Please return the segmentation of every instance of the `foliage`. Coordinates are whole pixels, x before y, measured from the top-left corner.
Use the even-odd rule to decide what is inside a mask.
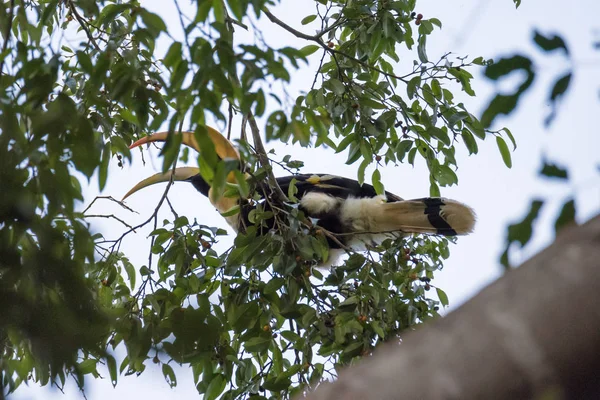
[[[158,210],[167,203],[170,184],[149,218],[141,226],[129,226],[119,237],[107,239],[91,231],[89,207],[81,211],[82,187],[95,175],[102,189],[108,180],[109,163],[131,159],[127,145],[140,136],[162,128],[174,133],[186,126],[202,142],[205,122],[241,120],[251,124],[255,147],[249,146],[243,134],[238,137],[241,151],[252,177],[235,185],[224,184],[230,166],[207,150],[197,159],[203,174],[222,190],[245,195],[271,175],[254,117],[263,117],[267,140],[290,141],[348,152],[347,164],[358,163],[357,180],[366,182],[365,170],[375,165],[370,181],[381,192],[380,168],[389,164],[425,162],[430,171],[431,195],[440,195],[440,188],[457,184],[456,146],[461,142],[470,154],[478,153],[478,142],[493,134],[506,164],[510,167],[510,154],[503,135],[514,143],[510,130],[491,131],[462,105],[459,90],[473,97],[471,67],[489,64],[484,59],[451,59],[448,54],[433,62],[427,54],[427,42],[442,25],[439,20],[417,14],[416,1],[315,0],[315,12],[300,22],[320,26],[316,35],[303,34],[272,14],[275,4],[262,0],[197,1],[195,16],[178,15],[185,35],[180,41],[170,35],[163,18],[134,1],[42,0],[10,0],[0,11],[0,27],[4,40],[0,57],[1,113],[0,162],[3,192],[0,201],[0,308],[5,311],[0,320],[1,379],[3,387],[12,392],[25,380],[61,386],[70,375],[82,386],[84,375],[98,377],[104,364],[114,385],[121,374],[141,373],[151,363],[159,364],[170,385],[178,383],[171,363],[191,366],[198,391],[208,398],[243,398],[253,394],[286,398],[335,375],[336,369],[370,353],[379,342],[398,340],[400,332],[437,315],[438,306],[449,301],[442,290],[436,288],[438,301],[427,296],[434,273],[449,255],[448,240],[419,237],[387,241],[365,253],[352,253],[344,265],[326,274],[313,266],[329,256],[322,231],[312,229],[298,212],[292,192],[273,198],[279,230],[261,237],[253,227],[237,237],[233,248],[220,255],[211,246],[225,231],[190,221],[173,209],[173,218],[159,225]],[[131,265],[121,239],[147,223],[154,226],[148,265]],[[320,57],[312,88],[294,98],[269,91],[275,84],[287,86],[294,70],[312,68],[307,62],[314,52]],[[306,42],[304,47],[271,48],[261,35],[258,23],[268,23]],[[164,172],[187,158],[187,151],[180,159],[177,135],[171,135],[162,153]],[[238,42],[236,34],[247,29],[255,36],[252,43]],[[158,37],[170,40],[164,56],[157,49]],[[127,357],[116,361],[113,349],[125,345]],[[253,217],[257,224],[269,215],[259,210]],[[64,39],[66,34],[77,37],[78,44]],[[565,91],[558,87],[555,98]]]
[[[525,71],[526,78],[512,95],[497,94],[490,102],[483,114],[482,120],[487,127],[501,114],[509,114],[515,111],[520,98],[532,88],[536,73],[536,68],[532,57],[520,54],[516,54],[505,58],[486,68],[485,75],[490,79],[495,81],[507,76],[518,70]],[[533,236],[534,225],[545,202],[542,198],[532,199],[529,211],[521,221],[508,225],[507,232],[506,246],[500,258],[500,262],[505,269],[511,268],[510,256],[515,244],[522,248],[527,245]],[[574,63],[569,62],[569,68],[556,78],[549,92],[547,100],[551,107],[551,111],[544,121],[545,128],[549,128],[556,117],[561,98],[567,93],[574,73]],[[547,53],[557,52],[571,62],[571,55],[565,40],[562,36],[555,34],[548,37],[536,30],[533,34],[532,40],[542,52]],[[573,192],[564,202],[555,220],[554,227],[557,235],[561,229],[575,223],[576,211],[576,206]],[[548,160],[544,157],[538,175],[543,179],[548,179],[567,184],[569,183],[569,173],[567,168]]]

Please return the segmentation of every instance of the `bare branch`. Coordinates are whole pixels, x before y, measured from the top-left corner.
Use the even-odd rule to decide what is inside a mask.
[[[103,214],[95,214],[91,215],[84,215],[84,218],[99,218],[114,219],[116,220],[128,228],[129,228],[135,232],[135,229],[130,225],[123,220],[113,215]]]
[[[129,207],[122,201],[120,201],[116,199],[111,196],[96,196],[92,202],[83,210],[82,214],[85,214],[93,205],[96,201],[100,199],[104,199],[115,202],[116,203],[122,207],[133,213],[139,214],[138,212],[134,210]]]

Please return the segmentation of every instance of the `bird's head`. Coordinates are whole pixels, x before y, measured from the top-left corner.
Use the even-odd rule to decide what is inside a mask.
[[[167,142],[169,135],[181,135],[181,143],[194,149],[202,155],[203,151],[213,151],[213,148],[207,149],[207,147],[214,147],[214,151],[220,160],[240,160],[240,156],[238,151],[233,144],[216,130],[207,126],[205,133],[202,132],[198,135],[207,135],[199,142],[195,133],[187,131],[179,133],[160,132],[145,137],[133,143],[129,148],[132,149],[142,145],[157,142]],[[201,176],[199,167],[179,167],[163,173],[158,173],[147,178],[141,181],[137,184],[121,199],[124,200],[133,194],[142,189],[157,183],[173,181],[186,181],[192,183],[197,190],[208,197],[212,184]],[[236,179],[232,171],[227,177],[227,181],[231,183],[235,183]]]

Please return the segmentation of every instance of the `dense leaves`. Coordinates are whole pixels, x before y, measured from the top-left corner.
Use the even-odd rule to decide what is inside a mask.
[[[0,206],[0,371],[3,388],[12,391],[25,381],[63,385],[68,375],[83,386],[84,376],[98,377],[105,370],[115,386],[120,376],[141,373],[150,365],[158,364],[169,386],[178,384],[173,364],[191,367],[197,390],[207,398],[288,397],[336,376],[338,368],[369,354],[380,342],[397,341],[403,331],[437,315],[438,307],[450,301],[443,291],[429,283],[449,254],[449,240],[418,237],[389,240],[364,252],[350,252],[343,265],[329,272],[315,267],[330,257],[325,231],[315,229],[297,208],[293,184],[287,193],[262,200],[255,191],[277,194],[276,188],[267,186],[270,170],[254,118],[264,117],[264,135],[270,140],[328,147],[347,154],[347,164],[356,164],[359,182],[368,180],[383,194],[380,166],[423,162],[430,170],[431,194],[440,195],[440,188],[457,184],[456,144],[462,142],[470,154],[478,153],[478,142],[493,133],[505,163],[510,167],[510,154],[504,136],[514,143],[510,130],[486,131],[490,118],[481,122],[466,109],[460,97],[475,95],[471,85],[473,67],[489,64],[480,57],[471,61],[446,55],[435,61],[427,53],[427,42],[443,26],[438,19],[415,15],[416,1],[316,1],[315,12],[289,24],[321,26],[315,34],[302,33],[271,14],[271,4],[261,0],[198,1],[191,15],[179,15],[184,37],[175,38],[164,18],[133,1],[12,1],[0,11],[3,46],[0,56],[0,174],[2,185]],[[89,208],[112,198],[83,199],[82,187],[94,177],[102,190],[110,179],[108,166],[132,159],[127,145],[143,134],[161,129],[172,132],[191,130],[203,149],[196,161],[203,177],[212,183],[215,193],[254,199],[261,204],[248,218],[255,224],[236,237],[233,247],[221,253],[212,248],[226,232],[191,220],[171,207],[172,218],[160,221],[157,212],[169,203],[167,190],[146,222],[134,227],[114,215],[93,215]],[[233,120],[257,133],[252,147],[241,132],[229,132],[239,144],[250,178],[236,172],[234,183],[228,178],[239,162],[218,159],[206,133],[205,123],[219,120],[231,130]],[[147,265],[133,265],[121,240],[146,225],[153,226]],[[317,63],[313,86],[298,94],[272,91],[279,85],[286,88],[296,69],[308,70],[313,57]],[[304,41],[300,47],[272,48],[258,30],[263,22]],[[170,135],[161,154],[163,172],[189,159],[189,151],[180,152],[180,135]],[[123,232],[108,238],[91,230],[89,220],[100,216],[122,223]],[[304,164],[286,155],[280,165],[296,171]],[[276,219],[278,231],[262,233],[261,220]],[[255,42],[238,41],[239,30],[253,31]],[[501,61],[494,74],[499,77],[515,69]],[[553,100],[567,89],[564,82],[555,89]],[[118,360],[116,348],[124,349],[127,356]],[[365,169],[378,166],[368,179]],[[169,41],[160,51],[159,38]],[[513,109],[505,104],[496,113]]]

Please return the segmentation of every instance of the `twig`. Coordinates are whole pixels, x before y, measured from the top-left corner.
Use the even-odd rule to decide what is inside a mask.
[[[124,202],[117,200],[111,196],[96,196],[92,202],[83,210],[82,214],[85,214],[93,205],[98,199],[106,199],[114,202],[118,204],[129,211],[134,213],[139,214],[138,212],[134,210],[127,206]]]
[[[172,167],[171,174],[169,181],[165,190],[152,215],[144,222],[134,227],[132,227],[126,232],[122,234],[119,238],[115,240],[113,245],[111,248],[111,253],[121,243],[122,239],[130,233],[148,224],[153,220],[155,221],[155,228],[156,230],[158,212],[166,199],[169,191],[174,182],[174,175],[177,163],[177,159],[176,157]],[[152,257],[152,251],[150,251],[148,268],[150,269],[151,265]],[[181,134],[183,122],[183,118],[179,125],[179,134]],[[151,249],[152,249],[154,242],[155,237],[153,236],[151,243]]]
[[[111,218],[116,220],[125,226],[131,229],[135,232],[135,229],[130,225],[123,220],[113,215],[96,214],[90,215],[85,215],[84,213],[84,218],[105,218],[109,219]]]
[[[272,22],[280,26],[297,37],[303,39],[317,43],[327,52],[331,54],[337,54],[349,59],[368,69],[373,70],[383,75],[397,79],[405,83],[409,82],[405,79],[396,75],[388,73],[359,59],[344,52],[333,48],[329,48],[323,41],[319,35],[309,35],[299,31],[288,25],[276,17],[265,7],[264,7],[262,11]]]
[[[170,201],[168,197],[166,199],[167,203],[169,206],[171,210],[171,211],[176,219],[180,217],[179,216],[177,212],[175,210]]]
[[[101,51],[101,49],[94,38],[89,29],[87,26],[87,22],[84,19],[78,12],[72,0],[68,0],[69,7],[71,11],[79,23],[81,27],[85,32],[89,40],[95,48],[97,51]]]
[[[268,17],[270,21],[280,26],[297,37],[303,39],[320,43],[320,35],[309,35],[299,31],[293,28],[282,21],[275,16],[265,7],[264,7],[262,11]]]
[[[234,29],[232,25],[236,25],[240,27],[241,27],[247,31],[249,31],[249,30],[248,26],[237,20],[233,18],[227,13],[226,16],[226,21],[229,25],[232,32],[234,31]]]
[[[287,202],[289,201],[287,197],[280,187],[275,178],[271,167],[270,162],[260,136],[260,130],[251,111],[248,115],[248,120],[251,130],[255,149],[261,165],[265,169],[269,183],[269,185],[273,191],[277,201],[281,203]]]
[[[228,125],[227,140],[231,140],[232,121],[233,119],[233,106],[231,102],[229,102],[228,111]]]

